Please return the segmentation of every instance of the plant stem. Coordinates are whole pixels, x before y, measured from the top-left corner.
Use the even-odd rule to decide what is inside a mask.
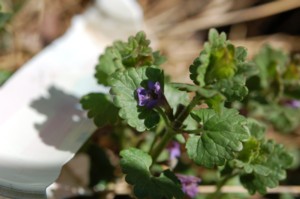
[[[173,110],[170,105],[168,101],[164,95],[163,96],[163,106],[165,110],[165,112],[169,120],[172,121],[174,120]]]
[[[221,194],[221,190],[224,185],[231,179],[239,174],[238,172],[233,173],[235,172],[232,173],[232,174],[225,176],[222,180],[218,182],[216,187],[216,191],[212,194],[211,199],[219,199]]]
[[[157,141],[159,137],[159,134],[156,134],[152,142],[149,150],[149,154],[151,154],[153,151],[153,147],[154,149],[155,144]]]
[[[152,142],[149,150],[149,154],[151,154],[155,145],[155,144],[160,136],[161,134],[162,136],[162,134],[165,130],[164,125],[163,128],[158,127],[157,129],[159,130],[157,131],[155,136]],[[164,123],[160,123],[162,124]],[[161,126],[163,125],[159,125]]]
[[[169,131],[166,131],[166,132],[163,136],[159,143],[158,144],[154,149],[151,154],[151,155],[153,162],[154,163],[155,163],[158,157],[166,146],[171,139],[172,139],[174,135],[175,134]]]
[[[202,135],[203,133],[203,129],[200,127],[202,126],[198,127],[198,129],[192,130],[185,130],[185,132],[189,134],[193,134]]]
[[[176,133],[177,133],[175,129],[179,129],[182,125],[183,121],[187,118],[192,109],[197,105],[199,100],[201,97],[197,94],[185,109],[173,120],[173,115],[167,117],[163,110],[162,109],[158,107],[156,109],[162,117],[166,125],[166,132],[158,144],[154,149],[150,151],[150,153],[152,157],[153,163],[155,163],[158,157],[163,150]],[[170,123],[170,120],[174,122]],[[156,142],[156,139],[153,140]],[[173,109],[169,109],[169,111],[171,110]]]
[[[168,130],[169,131],[175,132],[174,131],[171,125],[170,121],[164,112],[161,108],[157,107],[156,109],[163,119],[165,123],[166,127]]]
[[[165,123],[166,127],[165,129],[165,133],[162,138],[156,146],[155,143],[156,141],[157,143],[158,137],[161,135],[159,134],[158,133],[153,141],[150,151],[150,155],[151,155],[153,161],[153,165],[155,163],[158,157],[163,150],[171,139],[172,139],[175,134],[174,130],[173,129],[168,118],[162,109],[158,107],[156,109],[163,119]]]
[[[192,110],[198,103],[201,98],[201,96],[196,94],[196,95],[185,109],[183,109],[183,110],[175,119],[173,123],[173,127],[176,129],[180,128],[185,119],[187,118]]]

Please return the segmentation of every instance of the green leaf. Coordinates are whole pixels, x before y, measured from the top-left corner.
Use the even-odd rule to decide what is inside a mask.
[[[190,77],[194,82],[194,83],[203,87],[215,89],[221,92],[227,99],[227,101],[240,100],[247,95],[248,91],[245,85],[246,80],[246,76],[250,76],[254,73],[252,69],[249,68],[250,64],[245,61],[247,54],[246,49],[239,47],[234,47],[230,42],[226,40],[226,36],[225,33],[218,34],[218,33],[215,29],[211,29],[209,33],[209,41],[204,46],[204,50],[200,53],[199,57],[195,59],[193,63],[190,67],[190,71],[191,73]]]
[[[261,117],[265,119],[271,123],[275,128],[277,130],[282,133],[288,133],[292,132],[298,128],[300,124],[299,116],[300,114],[300,109],[290,107],[273,103],[271,104],[263,105],[256,103],[251,103],[252,115],[254,117]]]
[[[255,63],[251,61],[249,62],[243,62],[241,66],[239,66],[238,74],[239,74],[246,77],[246,79],[248,79],[252,77],[257,75],[259,72],[259,71]]]
[[[200,87],[196,85],[189,84],[183,83],[170,83],[171,86],[178,89],[179,90],[189,92],[196,92]]]
[[[224,165],[225,161],[233,158],[237,151],[241,151],[243,146],[241,142],[245,142],[249,138],[249,134],[248,130],[245,126],[246,124],[246,120],[243,116],[239,115],[238,111],[234,109],[225,109],[219,114],[211,109],[202,109],[192,112],[195,120],[199,122],[202,126],[202,131],[201,135],[191,136],[188,140],[186,145],[189,157],[194,160],[197,164],[205,166],[210,168],[214,166],[219,166]]]
[[[8,78],[9,80],[9,77],[13,74],[11,72],[3,70],[0,70],[0,87],[3,83],[4,85],[4,83]]]
[[[115,124],[118,120],[119,119],[118,114],[119,109],[113,105],[112,101],[111,96],[106,94],[100,93],[92,93],[83,97],[80,101],[80,104],[81,102],[83,108],[88,111],[88,117],[94,119],[94,123],[99,127],[101,127],[107,125],[111,125]]]
[[[275,143],[272,141],[266,141],[261,144],[260,155],[256,161],[260,163],[260,167],[253,170],[252,173],[246,173],[240,176],[240,180],[243,186],[248,190],[250,194],[254,194],[256,191],[262,194],[265,194],[267,190],[267,187],[272,188],[278,186],[279,180],[283,180],[286,176],[286,169],[291,165],[293,160],[291,154],[287,153],[283,146]]]
[[[211,108],[212,108],[217,112],[221,112],[222,108],[224,105],[225,98],[219,91],[211,89],[201,88],[200,86],[188,84],[180,83],[171,83],[171,85],[180,90],[188,92],[196,92],[199,96],[200,94],[201,98],[205,99],[205,103]]]
[[[132,67],[136,67],[156,65],[158,66],[164,62],[166,59],[157,52],[159,51],[153,52],[150,46],[150,41],[146,37],[145,32],[139,32],[134,36],[129,37],[128,42],[118,41],[114,42],[113,45],[106,48],[104,54],[101,55],[99,59],[99,63],[96,67],[96,72],[95,76],[100,84],[108,85],[108,77],[118,70],[122,71],[128,68]]]
[[[248,118],[247,121],[247,125],[251,134],[251,136],[252,136],[257,139],[260,140],[262,140],[265,136],[266,126],[263,124],[254,119]]]
[[[253,59],[259,71],[257,75],[253,77],[255,81],[252,84],[256,90],[260,91],[259,95],[267,101],[269,102],[280,101],[280,99],[283,95],[285,91],[285,82],[283,77],[288,68],[287,66],[289,58],[288,55],[279,49],[275,49],[268,45],[265,45],[260,51]],[[251,83],[251,78],[247,84]],[[286,85],[287,88],[291,87],[290,85],[288,86]]]
[[[230,78],[233,77],[236,71],[237,70],[236,65],[234,58],[234,46],[230,44],[227,44],[229,45],[219,48],[213,48],[214,52],[211,56],[210,60],[210,64],[207,69],[206,72],[205,76],[205,80],[208,84],[213,82],[217,80]]]
[[[158,199],[163,198],[170,199],[174,198],[177,199],[181,199],[184,197],[179,180],[176,177],[170,170],[166,170],[157,177],[153,176],[152,175],[149,169],[152,163],[152,159],[150,155],[138,149],[130,148],[125,150],[121,151],[121,156],[122,158],[120,163],[123,173],[126,174],[125,181],[134,186],[134,193],[137,198],[141,199],[145,198],[152,199]]]
[[[277,81],[275,76],[282,76],[279,74],[282,74],[285,70],[286,64],[288,60],[288,56],[283,51],[275,49],[268,45],[265,45],[260,51],[254,58],[254,62],[255,62],[259,70],[260,84],[262,88],[268,88],[272,87],[271,83],[275,81]]]
[[[96,72],[95,76],[100,84],[108,85],[108,80],[109,76],[115,72],[117,70],[121,70],[125,68],[123,64],[122,63],[122,57],[118,50],[116,48],[112,47],[108,47],[107,49],[106,47],[105,53],[101,55],[99,59],[99,63],[96,67]]]
[[[209,32],[209,41],[204,44],[204,48],[202,52],[200,53],[199,57],[196,58],[193,63],[190,67],[190,71],[191,73],[190,77],[194,82],[194,83],[198,85],[205,86],[208,82],[209,80],[207,76],[208,72],[208,70],[212,71],[210,75],[211,77],[214,70],[217,74],[220,70],[224,69],[224,67],[220,67],[220,68],[214,66],[219,64],[220,62],[220,58],[225,54],[226,48],[226,36],[223,32],[220,36],[218,33],[215,29],[211,29]],[[217,76],[213,77],[210,78],[218,78],[216,79],[222,78]],[[221,69],[216,71],[215,70],[215,69]]]
[[[248,174],[251,173],[256,173],[263,176],[267,176],[270,174],[271,170],[266,166],[264,166],[264,163],[265,159],[264,155],[261,155],[261,142],[252,136],[248,141],[243,144],[243,149],[242,151],[238,153],[238,155],[236,159],[232,161],[233,167],[237,167],[238,168],[243,169],[244,173]]]
[[[276,129],[283,133],[289,133],[295,130],[299,127],[300,123],[299,114],[300,116],[300,110],[296,108],[279,106],[277,105],[269,105],[271,106],[266,106],[264,109],[266,110],[265,115],[268,120],[273,124]],[[270,113],[269,115],[266,113]]]
[[[242,101],[243,98],[248,94],[248,90],[246,86],[245,85],[245,77],[241,75],[238,75],[230,79],[223,79],[215,83],[213,86],[214,89],[218,90],[226,97],[227,101],[233,101],[235,100]]]
[[[119,115],[122,118],[131,126],[135,128],[141,132],[154,127],[159,121],[159,117],[158,113],[151,109],[144,107],[138,106],[138,102],[136,94],[136,89],[140,87],[146,88],[148,81],[156,82],[160,82],[162,88],[164,88],[164,78],[163,73],[160,69],[153,67],[142,67],[138,68],[130,68],[124,71],[120,71],[113,74],[110,79],[110,84],[112,87],[110,91],[114,98],[114,104],[120,108]]]
[[[215,95],[210,98],[207,98],[205,101],[208,106],[213,109],[218,113],[221,113],[224,106],[225,97],[218,92]]]
[[[153,52],[153,54],[154,60],[153,65],[159,66],[165,62],[166,62],[166,57],[161,55],[159,51],[157,51]]]
[[[184,128],[182,128],[186,131],[192,131],[198,128],[199,127],[199,123],[191,116],[191,114],[184,120],[183,125]]]
[[[184,92],[177,89],[172,86],[172,84],[166,84],[164,88],[164,92],[165,96],[171,107],[174,111],[174,115],[176,111],[179,104],[183,105],[187,105],[189,102],[189,96]]]
[[[237,66],[238,71],[237,72],[238,74],[246,76],[248,78],[259,73],[259,71],[257,68],[257,67],[254,62],[248,62],[246,61],[247,57],[247,49],[243,47],[236,47],[235,50],[235,58]]]
[[[179,90],[187,92],[195,92],[201,96],[203,98],[210,98],[220,93],[216,90],[205,88],[203,88],[197,85],[188,84],[184,83],[170,83],[170,85]]]
[[[282,145],[277,144],[272,141],[266,141],[263,139],[264,135],[265,127],[259,123],[254,120],[248,120],[248,127],[252,135],[252,136],[248,141],[243,144],[243,150],[239,152],[236,158],[227,164],[227,168],[229,165],[231,171],[239,169],[240,171],[240,180],[244,187],[248,190],[250,194],[254,194],[257,191],[262,194],[266,193],[266,188],[268,187],[273,188],[277,186],[279,180],[285,179],[285,169],[291,165],[292,161],[292,157],[285,150]]]
[[[260,142],[258,140],[253,137],[251,137],[247,142],[243,143],[243,150],[240,151],[237,156],[237,160],[242,161],[244,162],[242,163],[249,163],[256,159],[259,155],[260,146]],[[237,163],[241,166],[246,166],[243,164],[241,164],[241,162]]]

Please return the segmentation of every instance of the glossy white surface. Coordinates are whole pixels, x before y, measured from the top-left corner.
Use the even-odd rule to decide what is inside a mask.
[[[96,21],[100,20],[102,24],[107,20],[112,21],[118,19],[104,18],[96,8],[91,8],[84,14],[73,19],[72,25],[65,35],[54,42],[37,55],[14,74],[0,89],[0,195],[16,198],[44,198],[45,190],[48,185],[54,182],[58,175],[62,166],[73,157],[76,152],[92,133],[95,127],[91,121],[86,118],[85,113],[81,110],[79,102],[80,97],[90,92],[95,91],[107,92],[107,88],[97,85],[94,76],[94,68],[98,60],[99,55],[105,48],[109,44],[122,33],[122,29],[118,28],[118,34],[106,34],[111,30],[116,29],[113,22],[109,27],[98,27]],[[136,26],[125,28],[122,38],[136,32]],[[137,6],[129,8],[128,13],[133,9],[141,9]],[[141,21],[141,14],[136,20]]]

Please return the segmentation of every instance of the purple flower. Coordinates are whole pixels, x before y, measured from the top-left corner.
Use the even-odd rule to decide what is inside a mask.
[[[181,183],[183,192],[190,197],[193,198],[197,195],[198,191],[198,185],[201,181],[201,179],[197,177],[193,176],[189,176],[180,174],[176,174],[177,177]]]
[[[138,105],[141,106],[145,106],[148,108],[153,108],[157,105],[159,104],[163,97],[163,96],[160,83],[159,82],[155,82],[149,81],[148,84],[148,88],[146,89],[141,87],[136,90],[138,99]]]
[[[180,144],[178,142],[174,141],[172,141],[167,147],[168,152],[169,150],[170,155],[170,159],[175,159],[179,157],[180,157],[181,153],[180,148]]]
[[[300,108],[300,101],[298,100],[290,100],[285,103],[285,104],[290,107],[293,108]]]

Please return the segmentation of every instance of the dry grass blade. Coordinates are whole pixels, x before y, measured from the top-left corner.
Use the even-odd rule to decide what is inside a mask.
[[[254,20],[280,13],[300,7],[300,0],[287,0],[283,1],[279,0],[273,2],[245,9],[234,11],[227,13],[219,15],[214,15],[206,16],[199,18],[193,19],[180,23],[170,31],[169,36],[174,36],[176,35],[189,33],[194,31],[207,29],[213,27],[218,27],[233,24]]]

